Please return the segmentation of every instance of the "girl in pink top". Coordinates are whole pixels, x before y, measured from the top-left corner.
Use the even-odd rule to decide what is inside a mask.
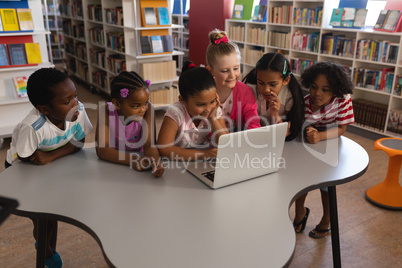
[[[250,129],[260,127],[260,122],[257,110],[256,100],[252,89],[243,83],[239,81],[240,73],[240,51],[236,44],[228,40],[225,32],[216,29],[208,34],[211,42],[207,49],[206,55],[207,69],[211,72],[215,79],[217,92],[220,100],[227,127],[231,131],[235,131],[243,129]]]
[[[215,157],[217,152],[216,145],[220,136],[228,133],[225,123],[223,119],[218,96],[216,92],[216,84],[210,72],[204,68],[196,67],[192,62],[185,62],[182,73],[179,79],[179,101],[168,107],[158,137],[158,148],[162,156],[172,159],[185,161],[210,158]]]
[[[104,105],[99,108],[98,121],[96,135],[96,152],[99,158],[108,161],[121,164],[128,165],[138,171],[142,171],[151,167],[155,177],[161,176],[164,171],[162,164],[159,160],[159,153],[153,142],[154,127],[151,119],[153,107],[149,100],[149,92],[148,88],[150,84],[149,80],[145,81],[135,72],[129,72],[123,71],[111,81],[111,93],[112,101]]]

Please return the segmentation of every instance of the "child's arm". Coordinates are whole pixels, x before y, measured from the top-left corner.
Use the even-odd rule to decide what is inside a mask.
[[[140,164],[142,157],[135,154],[130,154],[116,150],[115,148],[109,147],[109,117],[107,105],[108,104],[99,106],[97,127],[95,136],[96,144],[96,150],[97,156],[101,159],[115,163],[132,166],[136,171],[142,171],[143,169]]]
[[[220,106],[220,102],[217,94],[216,100],[216,104],[215,108],[211,111],[208,118],[211,125],[212,133],[212,137],[213,137],[216,144],[218,144],[219,137],[222,135],[227,134],[229,133],[224,120],[222,116],[219,118],[217,118],[217,112]]]
[[[147,139],[145,144],[144,145],[144,155],[151,158],[151,166],[155,177],[159,177],[164,173],[164,169],[161,162],[160,161],[160,157],[159,152],[155,145],[156,140],[155,135],[154,107],[153,106],[151,102],[150,104],[149,102],[147,111],[145,114],[144,118],[147,124],[147,131],[145,131],[145,128],[142,129],[143,135],[147,134]]]
[[[306,130],[306,138],[308,142],[314,144],[320,141],[339,137],[345,133],[347,126],[348,125],[340,125],[342,126],[337,126],[329,129],[329,130],[319,132],[318,130],[311,126],[307,127]]]
[[[83,146],[85,142],[85,138],[82,140],[77,142],[71,143],[73,142],[69,142],[65,145],[61,147],[51,151],[44,151],[36,150],[31,156],[24,158],[19,157],[20,160],[26,162],[31,162],[37,165],[42,165],[47,164],[59,158],[76,152],[80,150]]]
[[[177,160],[190,161],[202,159],[206,159],[216,157],[217,149],[213,148],[205,151],[193,149],[185,149],[174,145],[176,134],[179,128],[175,121],[169,117],[165,116],[159,133],[158,140],[158,148],[161,155],[168,158],[172,160]]]

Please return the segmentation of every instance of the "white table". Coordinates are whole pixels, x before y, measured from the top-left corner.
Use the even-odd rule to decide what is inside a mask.
[[[334,253],[334,266],[340,266],[339,238],[336,205],[335,185],[356,179],[366,171],[369,160],[367,153],[361,146],[346,137],[308,146],[315,152],[323,152],[330,147],[331,152],[317,157],[308,152],[302,142],[293,141],[285,143],[284,154],[286,168],[272,174],[216,190],[212,190],[181,168],[167,168],[162,178],[154,178],[150,172],[140,173],[123,166],[99,160],[93,148],[85,149],[73,155],[59,159],[45,166],[37,166],[25,163],[18,163],[0,174],[0,194],[17,199],[20,204],[16,214],[26,216],[35,215],[43,219],[54,219],[64,221],[82,228],[95,237],[101,247],[107,261],[117,267],[242,267],[282,267],[290,263],[295,249],[296,237],[289,214],[289,207],[296,198],[307,191],[325,186],[330,186],[332,240]],[[39,240],[39,249],[44,249],[44,242]],[[322,161],[334,164],[339,159],[337,166],[332,166]],[[46,232],[42,223],[40,232]],[[39,265],[44,260],[40,256]]]

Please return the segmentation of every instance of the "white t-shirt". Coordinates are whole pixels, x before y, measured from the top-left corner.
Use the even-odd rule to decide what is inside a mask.
[[[65,145],[71,140],[80,141],[93,129],[85,110],[83,104],[79,102],[79,114],[76,121],[72,122],[66,121],[64,130],[62,130],[53,124],[45,115],[41,113],[35,108],[14,128],[12,135],[12,141],[10,145],[10,149],[7,152],[7,156],[6,161],[10,164],[19,157],[24,158],[31,156],[36,150],[47,151],[54,150]]]

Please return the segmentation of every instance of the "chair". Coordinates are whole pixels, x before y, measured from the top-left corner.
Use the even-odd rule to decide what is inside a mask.
[[[402,188],[399,182],[399,177],[402,161],[402,139],[396,138],[384,138],[377,140],[374,144],[374,150],[382,150],[386,152],[389,157],[389,161],[387,173],[386,177],[383,182],[370,188],[366,192],[366,198],[373,203],[379,206],[391,209],[395,209],[398,210],[402,209]]]

